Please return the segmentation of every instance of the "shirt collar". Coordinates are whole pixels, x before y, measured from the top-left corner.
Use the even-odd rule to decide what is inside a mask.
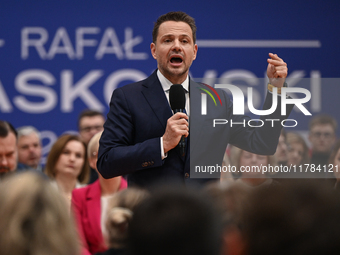
[[[170,90],[171,85],[173,85],[158,69],[157,71],[157,75],[160,82],[164,91],[166,92]],[[189,90],[189,77],[188,75],[182,84],[183,87],[186,91],[187,93]]]

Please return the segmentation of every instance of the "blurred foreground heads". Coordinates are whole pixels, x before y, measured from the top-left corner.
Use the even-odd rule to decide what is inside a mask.
[[[143,254],[154,255],[174,255],[215,255],[220,254],[221,236],[222,225],[220,216],[218,216],[212,205],[200,192],[196,192],[179,189],[175,190],[163,190],[143,201],[141,205],[137,207],[132,219],[129,230],[129,246],[131,255]]]
[[[288,184],[263,187],[262,189],[256,190],[251,194],[248,201],[248,205],[244,210],[243,228],[242,229],[247,247],[246,254],[277,255],[284,255],[339,254],[340,248],[340,195],[330,187],[319,182],[310,181],[302,182],[298,180],[294,180]]]
[[[52,255],[78,255],[78,244],[75,227],[69,216],[66,204],[64,200],[55,188],[41,176],[33,172],[26,172],[15,175],[7,176],[1,181],[0,190],[0,231],[2,234],[0,236],[0,255],[43,255],[47,254]]]
[[[108,207],[106,221],[105,225],[107,230],[106,237],[107,244],[109,248],[106,252],[100,253],[95,254],[97,255],[119,255],[126,254],[126,248],[129,236],[129,229],[130,223],[133,217],[136,207],[144,201],[149,195],[147,191],[135,188],[129,188],[114,194],[110,201],[110,203]]]

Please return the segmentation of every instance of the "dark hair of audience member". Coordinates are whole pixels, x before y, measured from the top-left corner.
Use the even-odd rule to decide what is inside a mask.
[[[86,109],[84,110],[79,114],[77,124],[78,124],[78,128],[80,128],[80,122],[82,118],[87,117],[102,116],[105,120],[105,118],[102,112],[96,110]]]
[[[17,131],[15,129],[12,124],[6,121],[0,120],[0,137],[7,137],[8,133],[11,132],[17,137],[18,137]]]
[[[31,171],[9,176],[3,179],[0,186],[0,231],[2,234],[0,236],[0,255],[43,255],[47,254],[52,255],[75,255],[79,253],[78,241],[75,227],[69,216],[64,198],[59,193],[53,186],[40,175]]]
[[[88,182],[89,178],[89,173],[90,169],[88,163],[86,147],[86,144],[81,140],[79,136],[75,135],[67,134],[60,137],[59,137],[52,147],[47,158],[47,163],[46,161],[45,169],[46,175],[53,179],[55,178],[56,172],[55,166],[67,143],[71,141],[77,141],[83,144],[85,152],[84,153],[84,163],[80,174],[77,179],[81,184],[85,184]]]
[[[135,188],[129,188],[115,193],[110,200],[108,210],[106,225],[108,235],[107,239],[108,247],[116,249],[125,249],[127,244],[128,232],[128,227],[132,219],[135,208],[149,195],[147,191]]]
[[[280,185],[264,187],[251,193],[249,197],[249,206],[245,208],[244,212],[243,227],[244,235],[247,247],[247,254],[252,255],[258,254],[265,255],[284,255],[339,254],[340,248],[340,194],[324,183],[312,180],[302,182],[299,180],[293,180],[284,185]]]
[[[175,190],[162,190],[147,199],[136,208],[129,230],[129,239],[128,248],[131,255],[143,254],[154,255],[174,255],[215,255],[220,254],[222,234],[222,227],[221,218],[218,214],[213,205],[201,192],[196,192],[178,188]]]
[[[211,199],[222,218],[223,228],[223,237],[222,254],[231,254],[233,255],[244,254],[244,243],[241,231],[243,225],[241,216],[245,205],[247,202],[247,197],[251,189],[247,188],[240,183],[234,182],[232,183],[223,181],[225,182],[217,182],[211,183],[206,186],[204,190]]]
[[[337,129],[338,125],[336,119],[330,115],[326,114],[318,114],[311,119],[309,123],[309,130],[311,130],[314,126],[319,125],[331,125],[334,131],[334,133]]]

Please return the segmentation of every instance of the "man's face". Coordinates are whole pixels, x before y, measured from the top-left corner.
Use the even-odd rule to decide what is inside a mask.
[[[37,168],[40,162],[42,154],[42,148],[40,140],[37,134],[35,133],[31,133],[31,134],[23,136],[21,136],[18,140],[18,161],[23,164],[27,165],[35,169]]]
[[[105,120],[102,116],[98,115],[96,116],[90,116],[92,117],[87,116],[82,118],[79,123],[79,132],[82,139],[87,145],[88,143],[93,136],[97,133],[103,130],[103,127]]]
[[[195,60],[197,51],[197,45],[193,41],[192,31],[189,25],[185,22],[167,21],[160,25],[156,43],[151,43],[151,52],[153,57],[157,60],[158,68],[163,75],[174,84],[181,84],[186,78],[193,60]]]
[[[17,167],[18,152],[17,151],[17,143],[16,136],[11,132],[5,137],[0,137],[0,175],[2,175],[11,171],[15,171]]]
[[[335,142],[335,133],[332,126],[329,124],[317,124],[312,127],[309,136],[309,141],[311,142],[312,146],[313,152],[320,153],[330,153]]]

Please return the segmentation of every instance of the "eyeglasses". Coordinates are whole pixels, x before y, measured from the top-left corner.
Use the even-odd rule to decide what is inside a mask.
[[[317,138],[321,138],[321,136],[322,136],[327,139],[329,139],[333,137],[333,134],[328,132],[313,132],[312,135],[313,136]]]
[[[92,131],[90,130],[94,130],[99,131],[103,130],[103,126],[97,125],[99,126],[89,126],[81,128],[80,129],[81,132],[85,132],[87,133]]]

